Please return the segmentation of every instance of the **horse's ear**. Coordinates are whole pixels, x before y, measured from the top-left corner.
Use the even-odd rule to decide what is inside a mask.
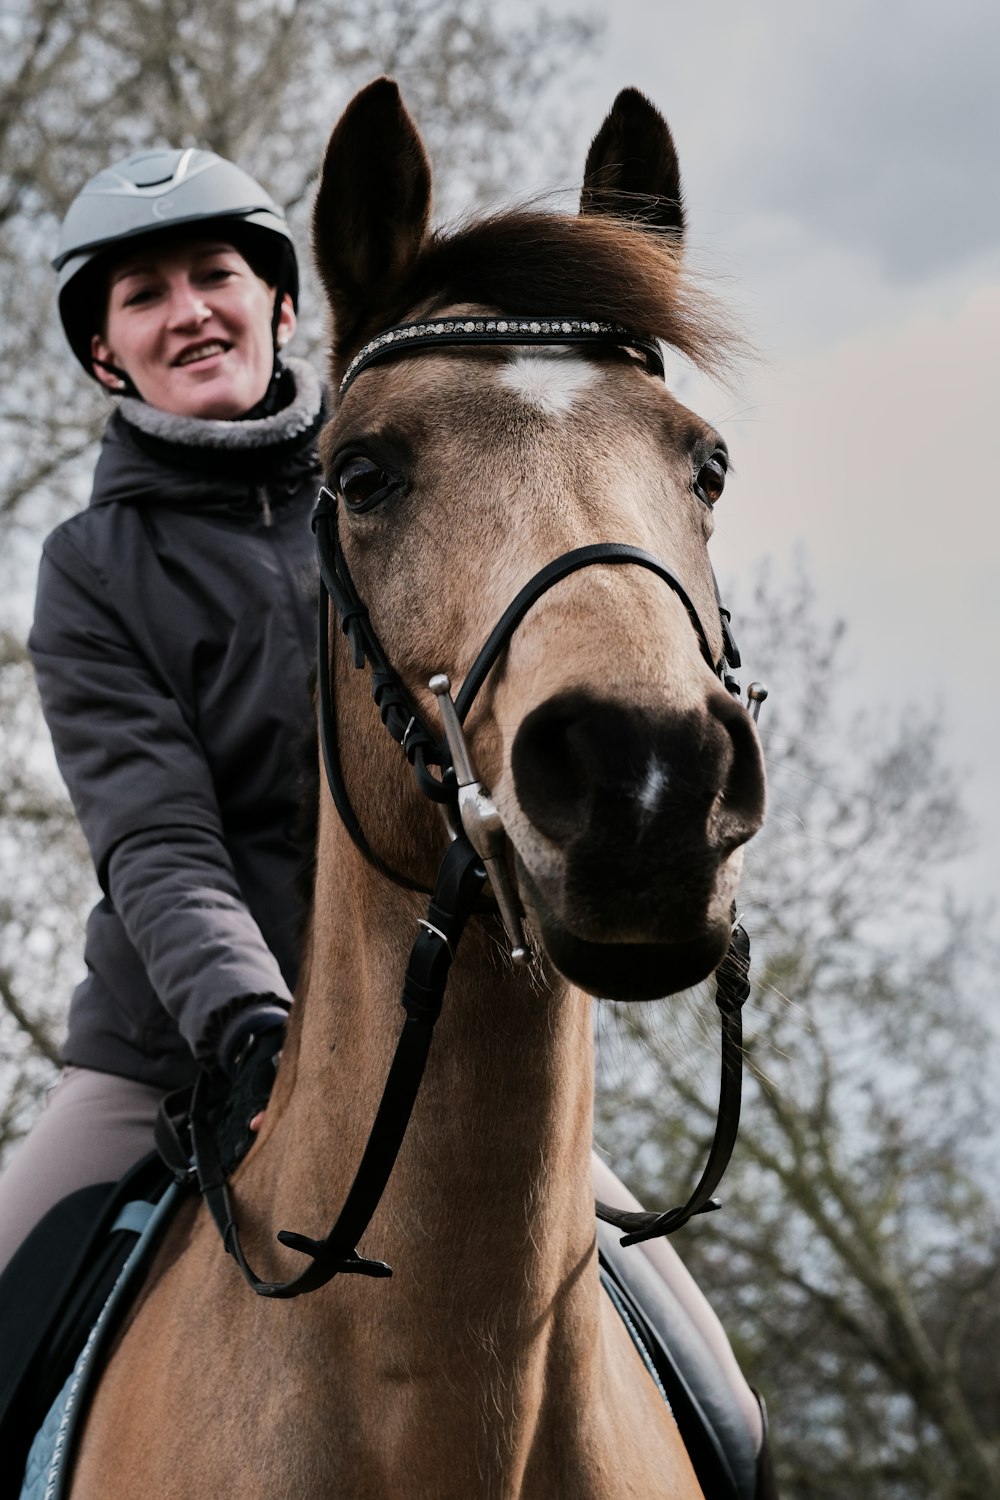
[[[586,164],[580,209],[582,214],[607,214],[627,218],[637,223],[674,231],[679,240],[683,236],[684,218],[679,164],[671,133],[664,118],[646,97],[633,87],[621,91],[592,143]]]
[[[372,82],[353,98],[334,129],[327,147],[313,214],[313,247],[315,262],[332,306],[338,345],[344,341],[386,302],[411,268],[426,237],[431,203],[431,174],[424,147],[393,80],[383,77]]]

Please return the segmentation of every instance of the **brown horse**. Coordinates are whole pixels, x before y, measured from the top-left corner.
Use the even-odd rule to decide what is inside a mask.
[[[598,1282],[591,1170],[593,1063],[589,992],[614,999],[665,996],[708,976],[726,953],[741,849],[763,817],[763,767],[752,722],[713,670],[725,646],[706,544],[727,461],[720,436],[671,397],[650,367],[657,338],[709,363],[717,335],[683,291],[679,176],[671,136],[656,110],[632,90],[619,96],[589,155],[580,216],[506,212],[443,237],[429,235],[430,175],[422,145],[392,83],[381,79],[355,98],[331,136],[315,211],[316,260],[333,309],[333,388],[363,345],[388,326],[467,317],[468,327],[545,314],[575,336],[564,346],[420,344],[355,373],[322,440],[329,486],[338,493],[342,552],[388,658],[428,726],[442,722],[429,679],[444,671],[457,685],[510,600],[551,559],[591,543],[621,542],[665,561],[679,586],[646,567],[596,563],[561,579],[526,612],[489,674],[465,721],[471,756],[507,830],[506,863],[535,957],[529,966],[512,965],[495,916],[474,915],[461,944],[408,1134],[361,1248],[392,1263],[392,1281],[342,1275],[309,1295],[280,1302],[251,1295],[203,1208],[190,1207],[171,1231],[103,1377],[81,1440],[73,1500],[331,1497],[346,1500],[697,1498],[701,1493],[673,1420]],[[400,983],[427,900],[384,874],[357,848],[325,791],[320,806],[314,912],[306,968],[273,1097],[254,1149],[234,1175],[234,1206],[248,1260],[273,1279],[297,1277],[304,1258],[274,1241],[280,1227],[322,1237],[352,1182],[400,1030]],[[383,726],[340,631],[331,633],[342,782],[374,858],[410,881],[431,886],[448,835]],[[579,348],[580,319],[631,330]]]

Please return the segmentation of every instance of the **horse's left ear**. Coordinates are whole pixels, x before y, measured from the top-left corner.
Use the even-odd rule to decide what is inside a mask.
[[[353,98],[334,129],[327,148],[313,214],[313,246],[315,262],[332,306],[337,347],[342,348],[362,325],[381,310],[412,267],[426,238],[431,203],[431,174],[424,147],[393,80],[383,77],[371,83]]]
[[[674,231],[679,240],[683,236],[684,218],[679,164],[671,133],[664,118],[646,97],[633,87],[621,91],[592,143],[586,164],[580,208],[582,214],[607,214],[626,218],[641,225]]]

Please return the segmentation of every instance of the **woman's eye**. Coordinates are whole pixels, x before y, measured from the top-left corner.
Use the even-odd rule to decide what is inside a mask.
[[[342,462],[336,476],[336,487],[349,507],[356,510],[364,509],[374,504],[398,482],[395,476],[389,474],[370,459],[361,455],[350,455]]]
[[[725,485],[727,466],[725,456],[717,453],[700,468],[695,480],[695,491],[699,498],[710,505],[714,505],[721,495]]]

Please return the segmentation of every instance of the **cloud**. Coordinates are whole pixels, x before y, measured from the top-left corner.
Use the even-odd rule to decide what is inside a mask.
[[[842,0],[836,5],[803,5],[800,0],[766,0],[750,7],[741,0],[704,0],[698,7],[665,6],[661,0],[620,0],[600,8],[608,27],[603,86],[610,98],[617,87],[630,81],[645,89],[667,114],[677,134],[696,234],[735,251],[784,231],[793,239],[871,262],[873,275],[903,282],[941,276],[957,265],[998,249],[1000,225],[996,143],[1000,137],[1000,95],[995,76],[1000,47],[1000,9],[986,0],[919,0],[873,5],[870,0]]]
[[[996,847],[1000,844],[1000,804],[995,796],[994,753],[998,724],[992,662],[1000,632],[1000,498],[992,461],[992,436],[1000,347],[1000,281],[975,291],[951,314],[916,314],[890,336],[883,330],[847,338],[828,350],[792,357],[757,376],[745,409],[728,420],[716,394],[692,386],[683,397],[720,425],[732,449],[736,472],[720,507],[713,555],[722,580],[745,579],[753,560],[767,555],[785,560],[802,547],[826,607],[849,624],[856,661],[851,687],[855,702],[891,706],[910,700],[942,703],[953,761],[969,768],[969,790],[978,807],[983,843],[991,851],[974,870],[997,891]]]
[[[991,456],[996,383],[1000,365],[1000,283],[976,290],[953,315],[916,314],[890,336],[883,331],[853,335],[825,351],[795,356],[758,375],[751,390],[748,420],[734,419],[729,435],[740,474],[735,516],[719,514],[724,530],[731,528],[741,548],[784,551],[796,538],[807,544],[832,593],[859,607],[858,584],[863,581],[869,597],[869,622],[886,635],[886,651],[897,654],[892,621],[878,618],[887,574],[904,582],[912,598],[920,593],[940,606],[940,618],[924,610],[924,628],[950,658],[962,653],[958,636],[984,635],[988,619],[1000,629],[1000,592],[969,590],[969,577],[995,565],[1000,522]]]
[[[721,170],[729,201],[751,210],[754,204],[801,219],[826,242],[877,253],[890,276],[919,277],[996,244],[1000,233],[1000,196],[997,192],[996,143],[1000,136],[995,67],[1000,51],[1000,9],[967,2],[873,6],[856,2],[835,6],[767,5],[754,58],[740,58],[742,162]],[[753,98],[746,98],[746,83],[752,78]],[[749,158],[758,169],[746,171]]]

